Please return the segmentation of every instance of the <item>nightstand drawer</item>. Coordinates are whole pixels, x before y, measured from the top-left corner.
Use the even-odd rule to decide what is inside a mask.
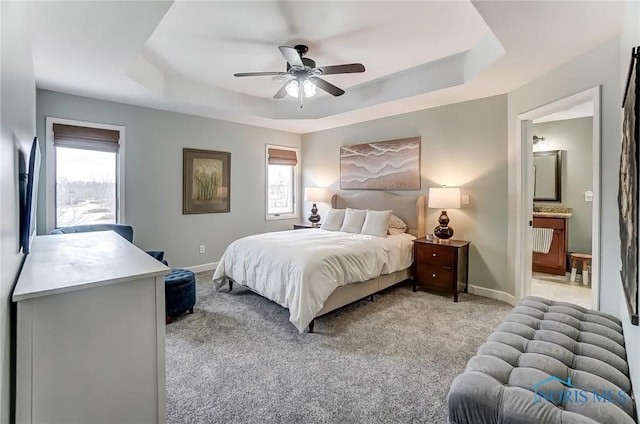
[[[454,273],[453,269],[448,269],[441,266],[428,264],[418,263],[416,267],[416,274],[414,278],[418,284],[427,289],[440,290],[446,290],[451,291],[453,286],[454,278]]]
[[[433,264],[437,265],[452,266],[455,264],[455,250],[453,249],[436,245],[420,243],[422,244],[417,244],[415,250],[416,256],[415,260],[418,262]]]

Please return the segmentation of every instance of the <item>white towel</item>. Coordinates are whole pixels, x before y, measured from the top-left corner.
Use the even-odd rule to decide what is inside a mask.
[[[554,229],[550,228],[533,228],[533,252],[548,254],[552,242]]]

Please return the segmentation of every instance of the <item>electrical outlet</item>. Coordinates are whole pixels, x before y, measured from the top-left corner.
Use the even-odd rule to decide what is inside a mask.
[[[469,205],[470,203],[470,198],[469,194],[463,194],[462,197],[462,204],[465,205]]]
[[[200,254],[204,254],[205,252],[205,245],[200,245],[199,250]]]

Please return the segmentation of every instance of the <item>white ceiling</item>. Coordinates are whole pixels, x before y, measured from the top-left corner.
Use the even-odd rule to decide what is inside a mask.
[[[221,119],[301,133],[305,133],[456,102],[506,93],[596,47],[619,33],[625,7],[624,2],[470,1],[257,1],[63,2],[52,1],[25,3],[32,17],[34,64],[38,88]],[[278,45],[308,44],[308,56],[321,66],[358,62],[366,66],[365,74],[328,75],[323,78],[347,91],[342,97],[322,95],[306,100],[301,110],[295,99],[272,99],[280,85],[270,77],[233,78],[233,72],[284,71],[287,64],[277,49]]]

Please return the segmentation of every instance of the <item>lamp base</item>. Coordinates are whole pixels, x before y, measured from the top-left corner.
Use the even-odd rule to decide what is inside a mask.
[[[437,238],[442,239],[450,239],[453,235],[454,232],[452,227],[447,226],[443,226],[437,225],[434,230],[434,234]]]
[[[308,217],[309,222],[310,222],[313,224],[317,224],[320,222],[321,218],[322,217],[318,214],[313,214]]]
[[[434,228],[434,234],[440,239],[448,239],[452,237],[454,232],[452,227],[449,227],[448,224],[450,221],[447,214],[445,210],[442,210],[439,219],[438,218],[439,225]]]
[[[321,219],[320,215],[316,213],[319,211],[318,210],[316,205],[314,202],[311,210],[311,214],[308,218],[309,222],[311,222],[313,227],[314,226],[318,226]]]

